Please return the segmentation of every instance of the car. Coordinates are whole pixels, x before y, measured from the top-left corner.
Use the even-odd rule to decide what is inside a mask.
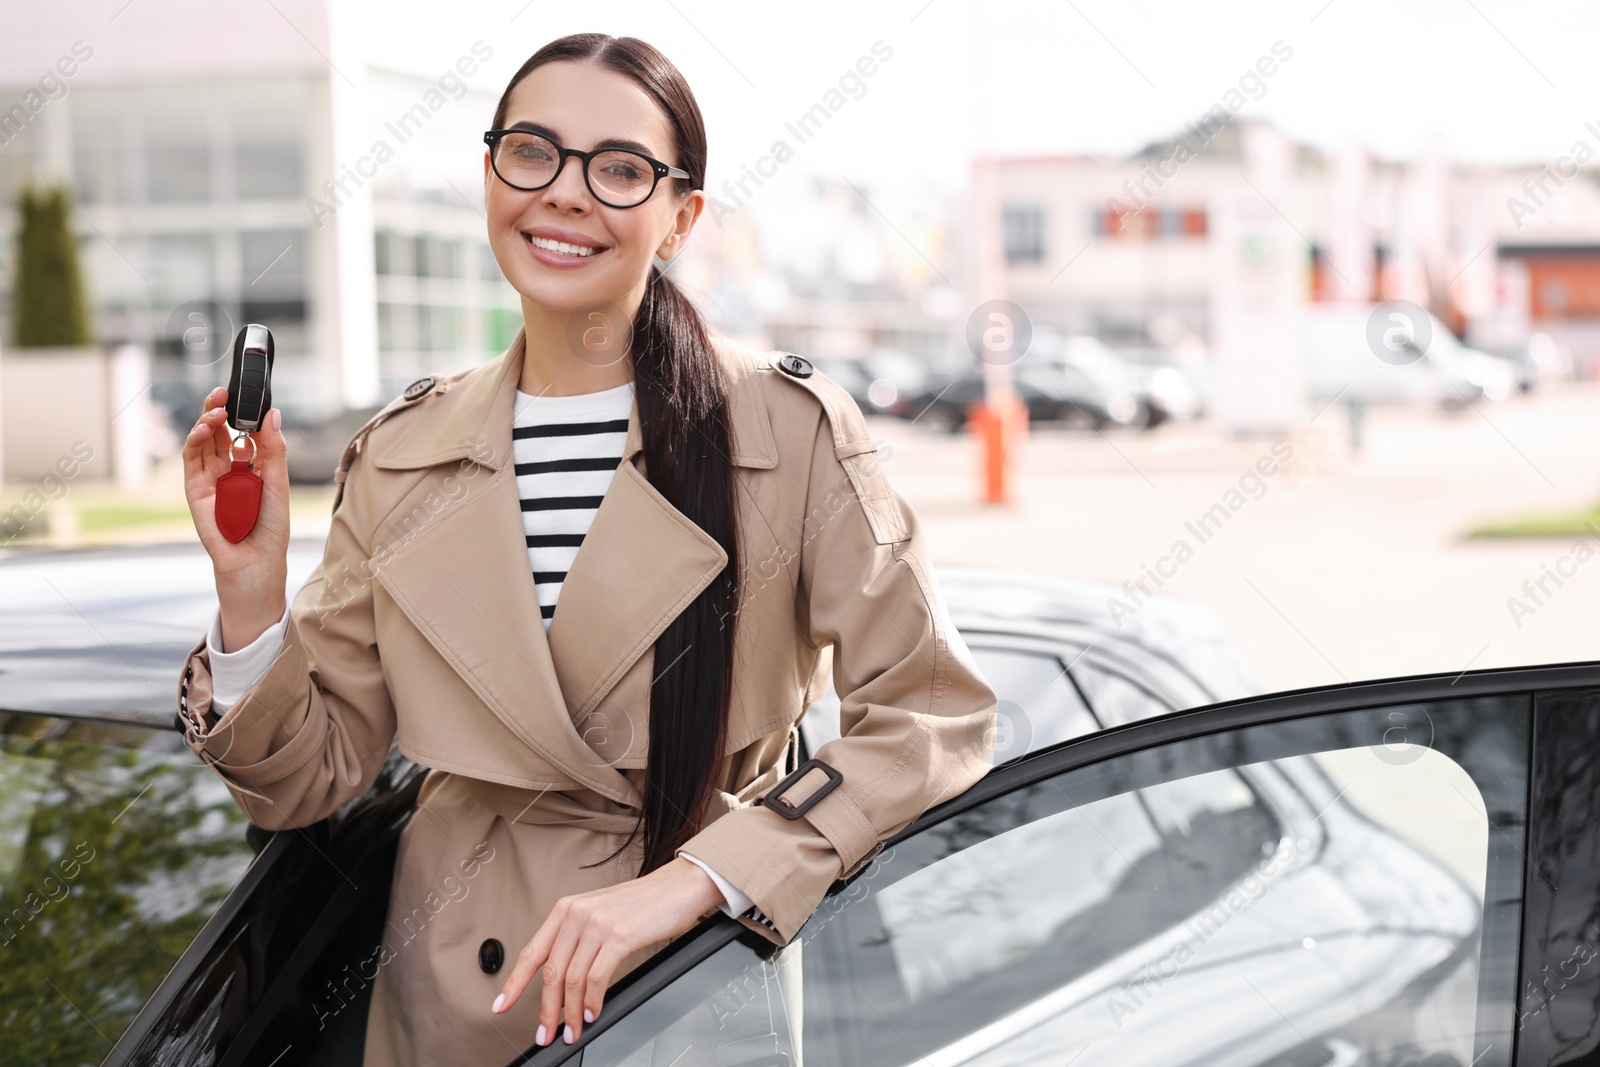
[[[508,1051],[510,1063],[583,1065],[702,1064],[1356,1064],[1421,1066],[1580,1063],[1600,1046],[1600,869],[1600,663],[1569,664],[1352,683],[1264,696],[1207,608],[1157,597],[1129,619],[1109,609],[1110,586],[949,565],[934,572],[958,629],[1002,700],[991,773],[905,827],[853,878],[836,884],[800,933],[782,950],[723,915],[702,922],[613,987],[601,1016],[574,1044]],[[367,795],[315,826],[270,834],[246,826],[214,775],[194,761],[172,723],[176,664],[215,611],[208,561],[197,545],[16,553],[0,560],[0,739],[0,865],[7,903],[30,888],[39,910],[14,931],[22,953],[7,961],[7,1051],[20,1062],[323,1064],[357,1060],[395,849],[423,772],[395,754]],[[316,564],[320,546],[298,540],[291,554],[291,587]],[[827,741],[820,700],[805,716],[811,755]]]
[[[98,1059],[107,1050],[92,1027],[67,1027],[58,1015],[67,999],[84,1007],[104,1035],[123,1033],[156,989],[184,989],[183,1005],[210,1004],[218,988],[195,984],[213,946],[201,928],[249,915],[255,950],[294,954],[317,942],[325,954],[374,933],[359,917],[383,914],[378,900],[344,900],[338,923],[314,901],[332,859],[362,886],[387,885],[387,877],[354,874],[385,867],[420,780],[420,770],[394,752],[376,787],[337,820],[276,836],[250,827],[216,776],[197,761],[174,728],[175,666],[210,623],[216,605],[212,573],[204,551],[193,543],[70,550],[14,550],[0,562],[0,709],[0,826],[0,897],[28,916],[0,917],[0,938],[32,949],[40,963],[11,972],[14,1010],[34,1021],[8,1029],[25,1062],[55,1062],[54,1050],[76,1062]],[[982,665],[1019,701],[1064,688],[1050,655],[1071,655],[1074,684],[1097,696],[1100,720],[1076,706],[1063,716],[1042,716],[1033,728],[1014,709],[1007,712],[1016,751],[1134,717],[1256,690],[1256,682],[1214,615],[1198,605],[1160,600],[1115,628],[1106,611],[1112,587],[948,566],[935,572]],[[804,719],[803,740],[813,751],[838,731],[838,699],[831,686]],[[291,542],[287,588],[297,590],[319,562],[322,545],[312,538]],[[205,971],[226,987],[229,973],[265,975],[270,961],[231,956],[238,972]],[[253,984],[243,995],[260,1018],[275,1001]],[[77,779],[67,802],[48,787],[52,776]],[[214,1034],[216,1044],[260,1031],[247,1028]],[[333,924],[354,941],[322,942]],[[54,973],[57,990],[37,978]]]
[[[1153,379],[1160,376],[1153,384],[1154,389],[1167,392],[1174,396],[1172,418],[1202,418],[1208,412],[1216,391],[1216,371],[1210,360],[1207,349],[1197,341],[1192,340],[1172,346],[1148,344],[1116,348],[1116,353],[1124,359],[1144,367]],[[1171,380],[1174,375],[1181,379],[1181,386]],[[1187,415],[1183,413],[1183,408],[1192,405]]]
[[[897,350],[881,348],[858,359],[830,357],[808,357],[817,369],[843,386],[864,413],[906,416],[913,397],[918,396],[934,373],[931,366]]]
[[[1505,361],[1462,345],[1444,323],[1430,313],[1423,312],[1426,322],[1414,322],[1415,315],[1397,311],[1388,313],[1389,322],[1373,327],[1373,318],[1382,305],[1317,306],[1308,313],[1306,324],[1308,394],[1313,403],[1327,403],[1337,399],[1378,404],[1408,404],[1460,409],[1482,400],[1500,401],[1510,397],[1516,385],[1516,371]],[[1379,345],[1387,352],[1381,359],[1368,332],[1381,328]]]
[[[334,481],[339,461],[345,447],[354,436],[385,404],[376,404],[343,410],[330,416],[314,419],[305,415],[294,419],[285,412],[282,429],[287,445],[286,461],[290,483],[294,485],[329,484]]]
[[[1530,351],[1530,346],[1526,343],[1518,345],[1504,345],[1479,348],[1485,353],[1508,364],[1513,373],[1518,391],[1524,393],[1530,392],[1539,384],[1541,371],[1539,362]]]
[[[1041,329],[1036,331],[1022,362],[1080,371],[1108,391],[1129,393],[1139,405],[1138,424],[1150,429],[1172,419],[1189,419],[1197,416],[1201,408],[1201,400],[1189,377],[1174,364],[1135,361],[1091,335],[1060,335],[1052,331]]]
[[[1090,378],[1077,368],[1020,363],[1011,368],[1013,389],[1026,407],[1029,423],[1059,422],[1067,426],[1097,430],[1148,424],[1143,409],[1132,391],[1111,388]],[[966,428],[972,406],[985,398],[987,386],[979,368],[932,378],[920,393],[910,398],[902,413],[910,421],[955,434]]]

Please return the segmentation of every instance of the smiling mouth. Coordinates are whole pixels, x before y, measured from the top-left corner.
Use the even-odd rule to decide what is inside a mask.
[[[547,238],[523,234],[524,238],[533,246],[555,254],[566,255],[575,258],[588,258],[604,251],[605,247],[593,247],[576,245]]]

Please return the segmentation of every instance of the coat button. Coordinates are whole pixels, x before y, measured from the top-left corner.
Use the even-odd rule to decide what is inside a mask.
[[[812,374],[814,369],[810,361],[803,357],[792,353],[783,353],[777,361],[779,369],[792,376],[799,378],[807,378]]]
[[[414,400],[430,391],[435,384],[435,379],[429,375],[414,382],[406,388],[403,395],[406,400]]]
[[[504,961],[504,950],[501,942],[493,938],[484,940],[479,949],[478,956],[479,967],[486,973],[491,974],[498,972]]]

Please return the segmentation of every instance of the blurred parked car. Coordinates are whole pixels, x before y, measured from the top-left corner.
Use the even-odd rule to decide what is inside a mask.
[[[1532,355],[1527,344],[1520,345],[1487,347],[1480,349],[1486,354],[1503,361],[1511,368],[1518,391],[1525,393],[1532,391],[1540,382],[1540,369],[1538,361]]]
[[[1197,344],[1172,347],[1149,345],[1118,348],[1114,350],[1121,357],[1148,369],[1153,374],[1171,370],[1182,376],[1187,391],[1192,397],[1192,409],[1188,417],[1177,413],[1184,405],[1174,403],[1174,418],[1200,418],[1206,414],[1216,390],[1216,373],[1206,348]]]
[[[1600,1050],[1600,977],[1589,919],[1600,897],[1600,663],[1494,670],[1341,685],[1262,697],[1209,610],[1162,597],[1129,613],[1110,604],[1118,588],[978,568],[939,567],[935,576],[972,656],[1001,697],[992,772],[974,787],[918,817],[853,877],[839,882],[783,950],[720,914],[704,921],[612,987],[602,1016],[574,1043],[506,1052],[519,1065],[711,1067],[806,1062],[853,1067],[1002,1064],[1449,1067],[1582,1063]],[[272,834],[247,826],[215,775],[194,761],[171,722],[178,664],[216,609],[208,558],[194,545],[13,554],[0,561],[0,750],[0,891],[6,903],[6,1052],[15,1062],[291,1066],[359,1062],[371,984],[361,967],[381,941],[397,838],[413,807],[423,770],[394,754],[373,789],[321,824]],[[805,754],[826,760],[831,692],[805,717]],[[295,590],[320,558],[320,544],[293,542],[288,587]]]
[[[295,485],[322,484],[333,482],[340,457],[356,432],[382,408],[384,403],[346,410],[333,416],[313,421],[307,417],[295,418],[286,413],[282,421],[287,447],[287,465],[290,482]]]
[[[1136,422],[1151,428],[1171,419],[1195,418],[1200,410],[1200,398],[1187,376],[1175,366],[1168,364],[1144,363],[1131,360],[1093,336],[1083,335],[1060,336],[1051,331],[1037,330],[1023,362],[1079,371],[1108,391],[1129,393],[1140,407]]]
[[[867,372],[858,360],[835,357],[823,357],[807,356],[815,369],[832,379],[848,392],[864,413],[874,411],[868,392],[871,380]]]
[[[1383,327],[1383,339],[1390,344],[1389,358],[1380,358],[1369,339],[1369,325],[1375,307],[1313,307],[1307,321],[1308,387],[1314,404],[1339,399],[1383,404],[1394,403],[1457,408],[1483,400],[1505,400],[1515,389],[1516,376],[1506,362],[1462,345],[1442,322],[1428,313],[1426,324],[1398,320]],[[1417,339],[1426,336],[1426,347]]]
[[[925,362],[897,350],[881,349],[858,359],[848,359],[833,357],[810,358],[814,366],[846,389],[864,413],[905,416],[914,397],[920,394],[933,374],[932,368]]]
[[[1012,368],[1012,386],[1025,405],[1030,423],[1060,422],[1073,427],[1100,429],[1146,424],[1145,411],[1131,391],[1106,387],[1074,367],[1053,366],[1023,361]],[[961,431],[967,424],[970,406],[984,398],[987,389],[981,372],[974,368],[954,376],[932,378],[919,395],[910,398],[903,414],[922,424],[953,433]]]

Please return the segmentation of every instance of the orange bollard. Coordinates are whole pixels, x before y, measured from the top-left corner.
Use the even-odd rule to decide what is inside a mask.
[[[1027,408],[1013,394],[1007,403],[998,404],[993,409],[983,401],[976,401],[969,406],[968,421],[980,454],[981,499],[988,503],[1014,503],[1014,494],[1011,476],[1015,443],[1027,432]]]

